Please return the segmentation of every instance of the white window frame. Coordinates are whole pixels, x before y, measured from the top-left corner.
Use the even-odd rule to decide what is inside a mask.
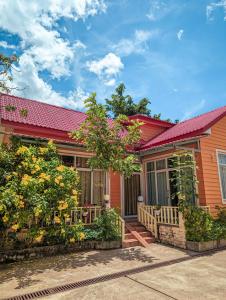
[[[216,154],[218,169],[218,175],[220,187],[222,202],[222,204],[226,204],[226,199],[224,199],[223,193],[223,189],[221,181],[220,166],[220,165],[224,165],[225,164],[220,164],[219,159],[219,154],[221,154],[226,155],[226,150],[222,150],[218,149],[216,150]],[[226,164],[225,165],[226,167]]]
[[[167,160],[172,157],[173,157],[173,154],[165,156],[159,156],[158,158],[152,159],[145,161],[145,182],[146,182],[145,186],[145,190],[147,201],[146,201],[148,204],[148,187],[147,174],[152,172],[155,173],[155,177],[156,195],[156,200],[158,206],[158,198],[157,179],[157,173],[162,172],[166,172],[167,186],[168,200],[168,204],[170,207],[172,203],[170,197],[170,187],[169,176],[169,172],[175,170],[174,168],[168,168],[167,164]],[[165,160],[165,164],[166,168],[165,169],[157,170],[156,167],[156,162],[161,160]],[[147,171],[147,164],[151,162],[154,162],[154,171]],[[195,194],[195,204],[198,205],[198,199]],[[196,161],[195,159],[195,155],[193,150],[191,150],[191,151],[193,155],[193,160]],[[195,176],[197,177],[196,166],[194,172],[195,172]],[[198,190],[198,186],[196,186],[197,191]]]
[[[90,156],[78,155],[74,155],[66,153],[60,153],[61,156],[70,156],[74,157],[74,163],[73,167],[78,171],[84,171],[91,172],[91,196],[90,203],[93,204],[93,177],[94,171],[104,171],[100,169],[96,169],[92,170],[91,168],[88,168],[76,167],[76,159],[77,157],[84,158],[90,158]],[[105,180],[106,184],[105,191],[106,189],[106,194],[109,194],[110,190],[110,181],[109,172],[106,172],[105,170]]]

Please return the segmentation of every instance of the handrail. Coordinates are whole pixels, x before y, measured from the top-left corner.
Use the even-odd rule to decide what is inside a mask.
[[[143,205],[143,208],[156,218],[157,222],[157,223],[161,224],[176,225],[178,226],[179,222],[179,212],[178,207],[168,206],[161,206],[158,210],[155,206]]]
[[[118,216],[118,226],[120,229],[122,243],[125,239],[125,222],[123,218],[119,215]]]
[[[153,234],[155,238],[158,238],[157,221],[155,217],[148,211],[146,210],[144,206],[140,205],[138,205],[138,221],[142,224]]]

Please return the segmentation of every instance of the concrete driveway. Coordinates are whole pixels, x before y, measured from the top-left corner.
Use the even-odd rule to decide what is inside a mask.
[[[184,299],[226,299],[226,250],[199,257],[193,257],[194,253],[189,253],[177,249],[164,246],[157,244],[153,244],[147,249],[137,247],[126,249],[122,249],[107,251],[93,251],[66,255],[19,263],[0,266],[0,299],[2,299],[35,291],[75,282],[108,274],[115,274],[121,271],[127,271],[135,268],[146,267],[145,271],[141,272],[141,270],[119,276],[115,279],[108,279],[105,281],[94,284],[90,283],[85,287],[81,287],[64,292],[41,298],[44,299],[101,299],[105,300],[116,299]]]

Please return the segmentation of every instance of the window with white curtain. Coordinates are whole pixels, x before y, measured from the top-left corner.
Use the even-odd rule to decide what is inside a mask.
[[[225,203],[226,199],[226,153],[218,153],[218,158],[219,170],[220,180],[221,186],[222,198]]]
[[[61,158],[64,165],[76,167],[80,177],[80,192],[79,201],[81,206],[93,204],[94,205],[101,205],[105,194],[107,193],[107,175],[105,171],[101,170],[91,170],[88,165],[88,158],[84,157],[76,156],[77,157],[71,156],[66,156],[62,155]]]

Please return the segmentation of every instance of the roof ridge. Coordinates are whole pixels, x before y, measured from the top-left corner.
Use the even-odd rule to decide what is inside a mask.
[[[38,103],[44,104],[44,105],[58,108],[63,109],[69,111],[75,112],[83,114],[87,114],[86,113],[78,110],[67,108],[66,108],[62,106],[51,104],[44,102],[41,100],[31,99],[18,96],[2,93],[0,93],[0,95],[2,95],[15,98],[20,99],[20,100],[23,99],[27,101]],[[1,101],[1,97],[0,99]]]

